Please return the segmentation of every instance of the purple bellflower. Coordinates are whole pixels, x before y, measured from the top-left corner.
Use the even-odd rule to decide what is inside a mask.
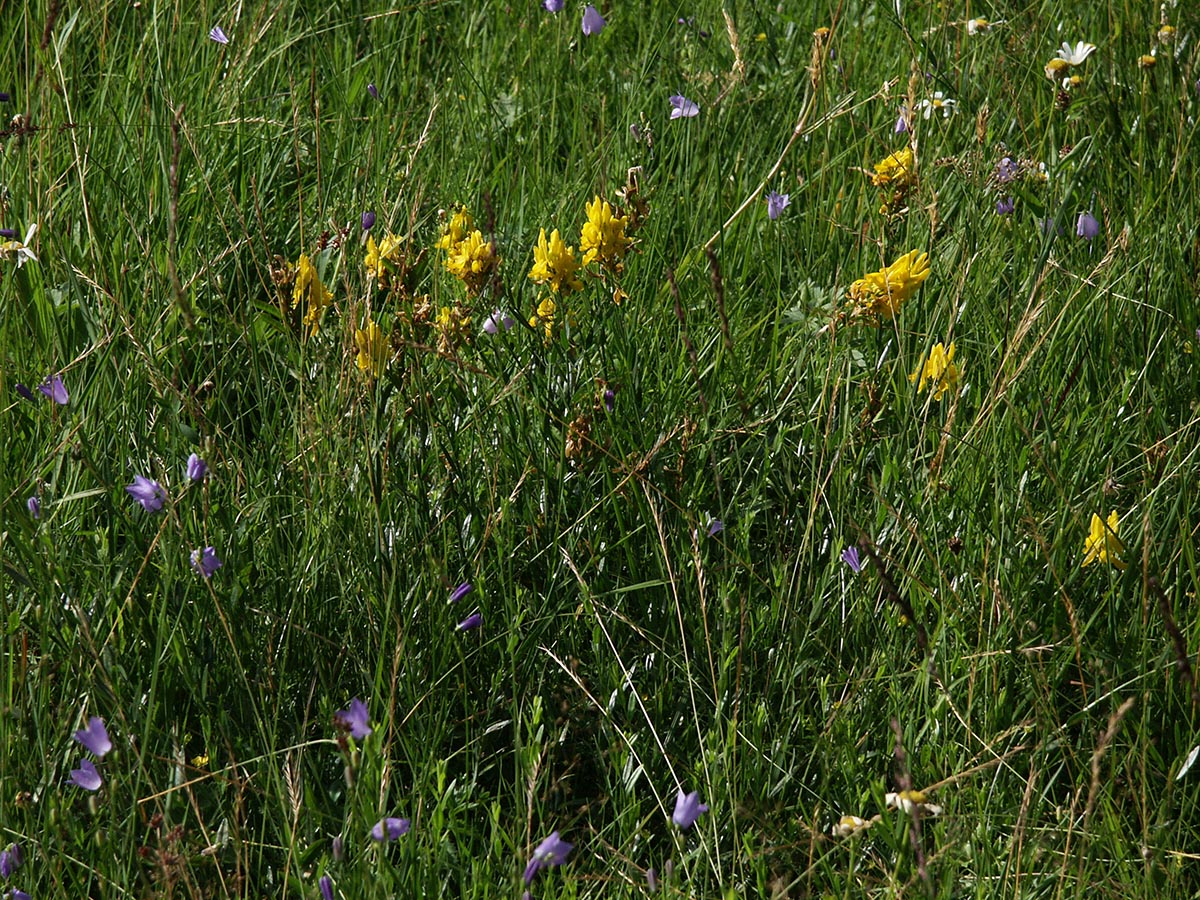
[[[41,511],[41,503],[39,499],[36,495],[32,495],[27,499],[26,504],[28,510],[32,518],[36,519],[40,519]]]
[[[582,18],[582,32],[586,36],[598,35],[606,25],[606,21],[600,13],[592,5],[588,4],[585,8]]]
[[[211,546],[193,550],[190,555],[190,562],[194,570],[206,579],[211,578],[218,568],[223,567],[223,561],[215,554],[215,548]]]
[[[460,631],[469,631],[478,628],[482,623],[482,617],[479,611],[473,613],[457,625],[456,629]]]
[[[1100,224],[1090,211],[1085,211],[1080,214],[1077,220],[1076,227],[1076,233],[1078,237],[1087,239],[1089,241],[1093,240],[1099,233],[1100,229]]]
[[[725,527],[722,520],[715,518],[711,518],[707,530],[707,534],[709,537],[713,537],[722,532]]]
[[[560,12],[563,8],[565,0],[543,0],[542,6],[549,12],[554,13]]]
[[[223,45],[228,44],[230,39],[219,25],[215,25],[210,31],[208,37],[213,41]]]
[[[1015,200],[1010,196],[1006,196],[998,200],[995,207],[997,215],[1010,215],[1015,210]]]
[[[158,482],[135,474],[133,483],[126,486],[126,490],[142,507],[146,512],[156,512],[162,509],[166,496],[165,492]]]
[[[656,870],[652,867],[647,869],[646,874],[647,888],[652,893],[657,891],[658,885],[658,880]]]
[[[555,831],[538,845],[528,863],[523,874],[524,883],[528,887],[532,882],[541,868],[563,864],[574,845],[560,839],[559,831]]]
[[[102,779],[94,764],[89,759],[83,759],[78,769],[70,770],[70,781],[82,789],[90,792],[94,792],[99,789],[102,783]]]
[[[111,751],[113,746],[105,727],[104,721],[100,717],[94,716],[89,719],[87,726],[73,734],[73,738],[90,752],[98,758],[102,758]]]
[[[66,405],[69,401],[69,395],[62,380],[61,375],[56,374],[47,378],[38,388],[41,393],[48,398],[52,399],[57,405]]]
[[[778,218],[786,207],[790,204],[790,196],[787,194],[782,194],[775,191],[770,191],[767,196],[768,215],[769,219],[774,220]]]
[[[19,396],[30,402],[36,402],[36,399],[32,391],[25,385],[21,383],[16,383],[15,389]]]
[[[11,892],[11,900],[32,900],[31,896],[27,893],[14,887]]]
[[[336,711],[334,718],[335,723],[338,727],[346,729],[357,740],[362,740],[373,732],[369,724],[369,713],[366,704],[356,697],[351,700],[348,710]]]
[[[0,852],[0,877],[7,881],[22,864],[22,854],[19,843],[12,843],[4,850]]]
[[[208,468],[204,460],[199,457],[196,453],[191,453],[188,458],[186,465],[186,472],[187,476],[191,481],[196,482],[202,481],[208,472]]]
[[[377,101],[381,100],[380,99],[380,95],[377,87],[373,82],[367,84],[367,91],[370,96]]]
[[[363,231],[369,231],[374,225],[376,221],[376,215],[374,211],[370,210],[366,210],[361,215],[361,226]]]
[[[319,880],[318,884],[323,900],[334,900],[333,883],[329,875],[323,875]]]
[[[387,817],[380,820],[371,830],[371,838],[380,843],[396,839],[408,832],[410,828],[410,820],[402,818]]]
[[[670,114],[670,120],[687,117],[694,117],[698,115],[700,110],[698,104],[688,99],[681,95],[673,95],[668,98],[670,103],[673,108]]]
[[[686,794],[680,789],[678,793],[672,820],[682,830],[690,829],[701,815],[709,810],[708,806],[700,802],[698,792],[693,792]]]
[[[508,314],[496,309],[484,322],[482,327],[485,332],[490,335],[495,335],[502,331],[506,332],[515,326],[515,322]]]
[[[458,602],[473,591],[473,585],[469,582],[463,582],[455,588],[448,599],[448,603],[453,604]]]
[[[858,547],[851,545],[842,552],[841,558],[856,575],[861,572],[863,567],[860,557]]]

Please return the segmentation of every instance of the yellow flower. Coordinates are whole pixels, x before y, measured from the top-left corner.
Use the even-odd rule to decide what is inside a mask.
[[[1114,510],[1109,513],[1106,524],[1096,513],[1092,514],[1089,534],[1085,541],[1085,557],[1080,567],[1085,567],[1097,561],[1110,564],[1122,571],[1127,565],[1119,556],[1125,552],[1125,547],[1118,537],[1119,514]]]
[[[494,245],[489,241],[485,241],[480,231],[474,230],[454,246],[445,262],[445,268],[463,282],[469,296],[475,296],[481,291],[499,264],[499,258],[495,255]]]
[[[831,834],[835,837],[845,838],[850,837],[868,828],[872,823],[857,816],[853,815],[843,815],[836,824],[831,827]]]
[[[885,795],[885,804],[890,809],[899,809],[910,816],[917,810],[927,816],[939,816],[944,811],[940,805],[929,803],[924,791],[911,789],[898,792],[890,792]]]
[[[1138,64],[1139,68],[1148,69],[1153,68],[1157,62],[1156,57],[1152,54],[1146,54],[1139,57]]]
[[[1164,23],[1157,32],[1157,37],[1158,41],[1164,44],[1172,42],[1176,35],[1176,28],[1170,25]]]
[[[437,335],[437,351],[444,355],[452,355],[459,346],[471,341],[471,318],[458,306],[452,307],[442,307],[439,312],[435,324]]]
[[[580,250],[583,254],[583,264],[588,265],[595,260],[602,266],[619,272],[621,262],[631,241],[625,234],[628,218],[615,216],[609,203],[596,195],[592,203],[586,205],[587,221],[581,231]]]
[[[369,276],[376,278],[382,283],[386,283],[390,274],[400,263],[400,251],[402,244],[402,239],[389,232],[383,239],[381,243],[377,245],[373,236],[368,236],[366,257],[364,263]]]
[[[552,297],[547,297],[541,300],[534,315],[529,318],[529,326],[535,329],[541,325],[544,329],[546,343],[551,340],[555,323],[556,304]]]
[[[894,184],[898,186],[915,184],[916,180],[914,155],[910,148],[905,149],[892,153],[874,166],[875,173],[870,179],[875,186],[884,186]]]
[[[535,263],[527,276],[538,284],[548,284],[553,292],[558,293],[561,288],[564,294],[582,289],[582,283],[576,275],[579,264],[575,257],[574,247],[566,246],[557,229],[553,230],[548,241],[544,229],[541,229],[537,246],[534,248]]]
[[[380,327],[374,321],[368,320],[366,328],[362,330],[356,330],[354,336],[358,351],[356,361],[358,368],[372,379],[376,379],[382,376],[387,364],[389,347]]]
[[[891,318],[899,311],[901,304],[915,293],[930,273],[927,253],[913,250],[878,272],[871,273],[856,281],[850,287],[849,296],[856,304],[855,314],[868,319]]]
[[[919,377],[918,393],[924,391],[927,382],[931,382],[934,390],[934,399],[940,401],[947,390],[952,390],[957,384],[962,372],[961,368],[953,364],[955,349],[953,341],[947,349],[940,342],[932,348],[928,357],[917,371],[909,375],[910,382],[917,382]]]
[[[473,219],[466,207],[460,207],[454,214],[444,228],[442,235],[437,244],[438,248],[452,252],[455,246],[463,240],[473,229]]]
[[[306,301],[306,310],[303,322],[310,330],[311,336],[318,333],[323,310],[331,303],[332,294],[326,289],[310,259],[306,254],[302,253],[296,266],[292,303],[293,309],[302,301]]]

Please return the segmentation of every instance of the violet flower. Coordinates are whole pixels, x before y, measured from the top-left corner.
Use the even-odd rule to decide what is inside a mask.
[[[70,770],[70,781],[82,789],[90,792],[94,792],[99,789],[102,783],[102,779],[94,764],[89,759],[83,759],[78,769]]]
[[[32,900],[31,896],[27,893],[14,887],[11,892],[11,900]]]
[[[1100,224],[1090,211],[1080,213],[1075,227],[1077,236],[1091,241],[1099,234],[1100,228]]]
[[[457,630],[465,632],[479,627],[482,622],[482,617],[480,612],[475,612],[456,625]]]
[[[142,507],[146,512],[156,512],[162,509],[166,496],[165,492],[158,482],[135,474],[133,483],[126,486],[126,490]]]
[[[215,25],[210,31],[208,37],[213,41],[223,45],[228,44],[230,39],[219,25]]]
[[[9,102],[11,98],[9,93],[5,92],[0,92],[0,103],[5,103]]]
[[[186,472],[187,476],[191,481],[196,482],[202,481],[208,472],[208,468],[205,462],[195,453],[191,453],[188,458],[186,465]]]
[[[370,831],[371,838],[380,843],[396,839],[410,831],[410,820],[402,818],[387,817],[380,820]]]
[[[482,327],[485,332],[490,335],[496,335],[502,330],[506,332],[515,326],[515,321],[507,313],[503,313],[500,309],[496,309],[484,322]]]
[[[599,34],[606,25],[606,21],[600,13],[590,4],[585,7],[582,19],[582,31],[585,36],[590,36]]]
[[[367,91],[370,96],[377,101],[379,101],[380,97],[378,89],[376,85],[372,82],[367,84]]]
[[[348,710],[335,711],[334,720],[336,725],[349,731],[356,740],[362,740],[373,732],[369,724],[369,713],[366,704],[356,697],[351,700]]]
[[[361,213],[361,227],[363,231],[369,231],[374,225],[376,221],[376,215],[374,211],[368,210]]]
[[[15,229],[7,228],[0,228],[0,238],[13,239],[15,238],[17,233]]]
[[[563,8],[565,0],[543,0],[542,6],[549,12],[554,13],[560,12]]]
[[[57,405],[66,405],[69,401],[69,395],[62,380],[61,375],[57,374],[48,377],[37,389],[46,397],[52,399]]]
[[[863,565],[860,558],[858,547],[851,545],[842,552],[841,558],[854,573],[858,574],[862,571]]]
[[[41,511],[41,503],[39,499],[36,495],[32,495],[27,499],[26,504],[28,511],[32,518],[36,519],[40,519]]]
[[[658,884],[658,880],[656,870],[652,867],[647,869],[646,874],[647,887],[650,893],[657,892]]]
[[[672,120],[685,117],[694,117],[698,115],[700,110],[698,104],[688,99],[681,95],[673,95],[668,98],[673,108],[670,114]]]
[[[554,831],[538,845],[528,863],[522,877],[527,888],[530,885],[540,869],[544,867],[560,865],[564,862],[572,849],[573,845],[561,839],[558,831]]]
[[[996,204],[996,213],[1000,215],[1009,215],[1015,210],[1015,200],[1011,197],[1002,197]]]
[[[448,599],[448,603],[453,604],[458,602],[470,593],[473,589],[473,585],[469,582],[463,582],[457,587],[453,591]]]
[[[911,114],[905,103],[900,108],[897,119],[894,125],[894,134],[900,134],[910,132],[910,124]]]
[[[0,877],[7,881],[22,864],[22,854],[19,844],[14,842],[8,846],[5,850],[0,851]]]
[[[722,520],[716,518],[712,518],[707,528],[707,536],[712,537],[722,532],[725,527]]]
[[[997,165],[995,171],[995,178],[998,184],[1007,184],[1016,179],[1020,172],[1020,168],[1017,162],[1011,156],[1004,156]]]
[[[217,570],[223,566],[223,561],[218,558],[213,547],[209,546],[202,549],[194,549],[190,555],[190,563],[194,570],[204,578],[209,579]]]
[[[73,738],[98,758],[103,758],[113,747],[103,721],[100,717],[94,716],[89,719],[87,726],[73,734]]]
[[[603,402],[607,412],[610,414],[614,412],[615,406],[615,394],[614,390],[610,388],[606,388],[603,395]]]
[[[672,820],[682,830],[690,829],[698,819],[701,814],[708,812],[709,807],[701,803],[698,792],[692,792],[686,795],[681,788],[678,793]]]
[[[767,196],[768,216],[770,220],[775,220],[781,215],[783,211],[790,203],[790,196],[787,194],[782,194],[775,191],[770,191]]]
[[[15,389],[19,396],[30,402],[36,402],[36,399],[32,391],[25,385],[21,383],[15,383]]]
[[[318,884],[323,900],[334,900],[333,885],[332,879],[328,875],[324,875],[319,879]]]

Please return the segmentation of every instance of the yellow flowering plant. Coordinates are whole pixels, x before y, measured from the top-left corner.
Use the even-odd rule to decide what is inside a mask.
[[[954,365],[955,346],[953,342],[947,348],[940,342],[933,347],[921,366],[909,376],[910,382],[918,383],[918,393],[923,392],[929,383],[933,391],[934,399],[940,401],[946,392],[955,388],[962,373],[962,367]]]
[[[477,296],[490,279],[500,262],[492,242],[485,239],[479,230],[473,230],[451,248],[445,262],[446,269],[462,281],[469,297]]]
[[[603,269],[619,274],[622,268],[622,261],[631,242],[625,233],[628,222],[628,217],[617,216],[609,203],[597,195],[592,202],[586,205],[587,220],[581,231],[580,248],[585,266],[597,261]]]
[[[576,273],[579,267],[574,248],[565,244],[560,235],[558,230],[554,228],[548,240],[544,229],[541,229],[537,245],[534,249],[535,262],[529,273],[528,277],[539,285],[548,285],[554,293],[568,293],[581,290],[583,286]]]
[[[910,186],[916,183],[915,157],[911,149],[905,148],[889,155],[874,165],[874,173],[871,177],[872,184],[878,187],[889,186]]]
[[[332,301],[332,295],[321,282],[318,272],[307,254],[302,253],[296,265],[291,308],[295,308],[302,302],[306,303],[303,323],[309,330],[310,336],[318,334],[323,313]]]
[[[371,381],[383,376],[389,357],[389,348],[387,340],[378,324],[372,320],[368,320],[365,329],[355,329],[354,337],[357,348],[356,365]]]
[[[402,264],[402,239],[388,232],[380,243],[376,244],[373,236],[368,236],[366,257],[364,263],[368,276],[379,281],[380,285],[386,287],[389,283],[392,277],[400,271]]]
[[[437,353],[448,356],[453,355],[461,345],[471,343],[472,323],[471,318],[461,306],[442,306],[435,321],[435,329],[437,336]]]
[[[877,325],[880,319],[893,317],[898,313],[903,302],[911,297],[930,275],[928,253],[912,250],[877,272],[870,273],[852,283],[848,293],[852,303],[851,316]]]
[[[1118,537],[1119,517],[1117,512],[1113,510],[1109,514],[1106,522],[1096,514],[1092,513],[1089,533],[1085,540],[1084,557],[1081,568],[1097,562],[1111,565],[1122,571],[1127,565],[1121,558],[1126,549]]]

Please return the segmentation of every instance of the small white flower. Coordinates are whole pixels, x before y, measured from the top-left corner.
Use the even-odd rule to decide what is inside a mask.
[[[931,816],[940,815],[943,811],[941,806],[926,802],[924,791],[906,790],[898,793],[890,792],[885,795],[885,803],[889,809],[899,809],[911,816],[915,810],[920,810],[922,815]]]
[[[928,120],[935,111],[941,111],[944,118],[948,118],[952,113],[956,105],[956,101],[945,97],[943,92],[939,91],[934,93],[932,100],[926,99],[919,101],[917,105],[918,109],[923,110],[922,114],[924,119]]]
[[[860,817],[852,815],[843,815],[831,828],[831,834],[835,837],[844,838],[852,836],[864,830],[870,826],[871,822]]]
[[[1075,44],[1073,49],[1068,42],[1064,42],[1057,53],[1057,57],[1063,60],[1070,66],[1076,66],[1080,65],[1095,51],[1096,47],[1092,44],[1081,41]]]
[[[968,34],[973,36],[979,34],[985,33],[998,26],[1004,24],[1004,20],[1000,20],[993,22],[981,17],[968,20],[966,24]]]
[[[11,240],[0,243],[0,258],[6,259],[15,258],[19,269],[27,261],[38,261],[37,257],[30,248],[33,239],[38,227],[37,222],[30,225],[23,241]]]

